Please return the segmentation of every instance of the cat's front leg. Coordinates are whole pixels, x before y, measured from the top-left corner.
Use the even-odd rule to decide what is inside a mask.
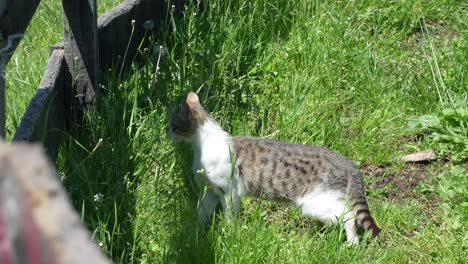
[[[202,227],[207,227],[212,218],[215,211],[220,201],[222,204],[223,209],[225,206],[223,199],[219,196],[219,190],[217,189],[207,189],[200,200],[199,200],[197,208],[198,212],[198,216],[199,222]]]
[[[238,217],[240,208],[241,200],[237,188],[230,188],[226,193],[224,197],[226,202],[225,211],[225,217],[226,221],[230,222]]]
[[[236,197],[226,195],[225,199],[227,200],[225,211],[225,218],[227,222],[231,222],[239,216],[240,202],[240,197],[236,196]]]

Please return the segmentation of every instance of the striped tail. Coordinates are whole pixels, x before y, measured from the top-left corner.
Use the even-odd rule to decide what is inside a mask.
[[[350,201],[352,205],[352,209],[355,215],[357,225],[361,226],[367,231],[372,231],[374,238],[380,234],[381,230],[377,225],[371,214],[365,195],[363,183],[361,174],[357,172],[356,174],[351,174],[348,179],[348,183],[347,194]]]

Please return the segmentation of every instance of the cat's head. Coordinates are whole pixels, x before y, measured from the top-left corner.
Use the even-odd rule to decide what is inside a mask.
[[[198,127],[200,126],[210,118],[210,116],[202,106],[197,95],[193,92],[189,92],[185,101],[181,103],[179,111],[173,114],[169,123],[168,132],[169,137],[175,142],[182,141],[191,142],[192,137],[196,132]]]

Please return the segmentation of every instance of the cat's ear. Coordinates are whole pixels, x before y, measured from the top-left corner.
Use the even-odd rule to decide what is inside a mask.
[[[187,96],[186,102],[187,104],[191,104],[200,105],[200,102],[198,96],[193,92],[189,92]]]
[[[181,111],[185,117],[186,116],[189,117],[190,115],[191,110],[190,107],[187,102],[182,102],[181,105]]]

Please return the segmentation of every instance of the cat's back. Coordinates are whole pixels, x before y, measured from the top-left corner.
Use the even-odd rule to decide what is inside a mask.
[[[277,140],[242,136],[238,137],[231,137],[232,145],[238,157],[248,158],[246,156],[250,157],[251,162],[258,162],[260,157],[260,163],[265,163],[265,158],[270,158],[272,162],[279,159],[283,162],[288,161],[294,161],[300,164],[308,165],[314,163],[317,165],[327,165],[326,163],[342,164],[343,166],[354,165],[348,158],[327,148],[313,145],[290,143]]]
[[[245,187],[248,193],[255,194],[262,193],[271,198],[282,198],[293,199],[301,196],[310,191],[316,186],[321,184],[334,189],[346,190],[347,176],[350,172],[357,171],[355,165],[348,159],[341,155],[326,148],[316,146],[300,144],[296,144],[274,140],[249,137],[232,137],[232,147],[236,154],[236,165],[239,172],[239,176],[243,179]]]

